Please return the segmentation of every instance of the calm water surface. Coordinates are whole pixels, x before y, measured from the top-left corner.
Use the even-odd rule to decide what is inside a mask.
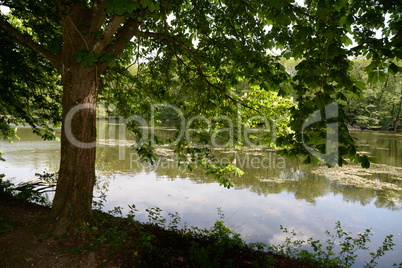
[[[361,150],[376,159],[377,163],[368,171],[350,165],[345,168],[328,169],[324,167],[303,166],[300,162],[285,159],[270,151],[245,150],[241,152],[217,150],[220,161],[235,161],[245,172],[244,177],[231,179],[235,187],[230,189],[223,188],[212,178],[204,175],[201,170],[190,171],[179,167],[168,149],[158,149],[159,161],[153,166],[140,162],[132,151],[128,148],[129,142],[116,141],[116,129],[109,128],[100,135],[97,158],[98,188],[105,192],[107,197],[104,209],[110,210],[117,206],[124,207],[124,212],[128,212],[128,205],[135,204],[138,210],[137,219],[144,221],[148,220],[145,208],[158,207],[163,210],[163,214],[179,212],[183,225],[203,227],[211,227],[218,218],[217,208],[221,208],[226,218],[225,223],[241,234],[247,241],[274,244],[282,243],[286,235],[279,230],[280,225],[296,231],[300,238],[312,237],[323,240],[325,230],[333,230],[336,221],[341,221],[344,230],[349,231],[355,236],[366,229],[372,228],[374,236],[370,245],[373,251],[379,246],[386,235],[393,234],[396,246],[393,252],[389,252],[380,262],[380,267],[392,267],[393,263],[402,261],[402,134],[386,132],[352,132],[358,139]],[[43,141],[36,137],[29,128],[18,128],[18,134],[21,139],[11,144],[0,140],[0,148],[5,154],[6,162],[0,162],[0,173],[4,173],[7,178],[15,178],[15,182],[35,179],[34,173],[58,171],[60,143],[56,141]],[[158,134],[168,136],[174,131],[167,128],[158,128]],[[367,253],[359,256],[357,268],[369,257]],[[101,195],[99,189],[95,195]]]

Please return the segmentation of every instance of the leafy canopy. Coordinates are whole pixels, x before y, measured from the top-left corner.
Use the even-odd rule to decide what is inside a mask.
[[[7,80],[9,85],[1,93],[8,94],[18,87],[16,98],[6,104],[7,109],[1,113],[38,125],[46,127],[45,121],[31,121],[35,117],[57,121],[59,112],[56,86],[58,78],[48,63],[59,71],[63,69],[57,62],[57,56],[67,57],[63,53],[69,33],[63,32],[64,24],[72,22],[75,28],[73,33],[80,35],[83,41],[81,47],[73,47],[72,59],[84,67],[107,71],[103,75],[104,85],[99,92],[101,100],[116,103],[121,113],[128,116],[137,113],[145,113],[151,103],[165,102],[176,105],[189,116],[202,114],[210,118],[221,114],[235,117],[234,112],[240,103],[250,116],[259,115],[267,116],[280,115],[290,120],[289,125],[277,132],[276,143],[287,156],[305,155],[307,163],[317,161],[306,149],[304,144],[322,153],[326,151],[325,143],[326,125],[335,122],[339,124],[339,158],[335,161],[341,166],[348,157],[367,167],[369,163],[367,158],[356,154],[355,142],[350,136],[347,129],[348,119],[344,112],[344,102],[353,96],[359,96],[363,87],[361,81],[349,75],[353,65],[349,57],[365,56],[372,60],[366,71],[370,82],[383,81],[387,71],[395,74],[401,71],[397,59],[401,58],[401,4],[397,1],[356,1],[308,0],[302,5],[294,1],[246,1],[242,0],[228,1],[184,1],[180,0],[170,1],[143,0],[135,1],[111,0],[77,1],[42,1],[20,0],[12,1],[2,0],[0,4],[11,7],[12,13],[0,16],[1,38],[14,47],[2,51],[2,57],[10,62],[13,52],[28,56],[19,58],[14,65],[22,66]],[[302,132],[304,123],[310,115],[336,101],[340,101],[338,117],[313,124]],[[299,59],[291,76],[278,57],[267,51],[279,50],[282,57]],[[11,103],[18,103],[30,101],[36,105],[30,110],[19,110]],[[30,81],[39,86],[45,81],[54,81],[35,91],[32,85],[17,83]],[[34,79],[20,71],[26,66],[38,73]],[[13,32],[9,25],[32,38],[27,40]],[[26,44],[48,60],[31,53],[21,44]],[[272,102],[284,100],[278,109],[271,108]],[[135,65],[136,71],[130,73],[128,68]],[[6,33],[17,36],[17,40],[10,38]],[[224,126],[225,122],[218,122],[215,127]],[[292,98],[295,105],[285,104]],[[5,73],[4,61],[0,75]],[[239,89],[243,85],[247,85],[246,90]],[[11,123],[3,117],[3,123]],[[182,144],[188,149],[192,145]]]

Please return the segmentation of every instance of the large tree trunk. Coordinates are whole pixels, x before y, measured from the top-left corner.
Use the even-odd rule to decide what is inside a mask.
[[[95,109],[97,93],[97,85],[99,78],[95,68],[85,68],[79,64],[75,64],[65,71],[63,78],[63,117],[61,139],[61,159],[56,191],[51,214],[55,219],[55,225],[53,228],[53,234],[61,234],[69,231],[77,224],[82,224],[90,219],[93,191],[95,183],[96,133],[96,113]]]
[[[42,17],[49,21],[61,20],[55,25],[56,29],[60,27],[62,40],[60,53],[55,54],[57,49],[47,50],[48,46],[54,48],[53,41],[58,39],[57,33],[50,39],[42,44],[36,42],[28,35],[22,33],[6,20],[5,16],[0,16],[0,28],[15,37],[19,43],[26,45],[48,60],[57,70],[61,74],[63,82],[63,110],[61,142],[61,159],[57,185],[51,215],[55,220],[54,233],[59,234],[67,232],[77,223],[81,224],[90,220],[93,190],[95,183],[96,131],[96,113],[95,109],[98,85],[100,84],[100,75],[107,69],[108,63],[97,59],[99,55],[116,56],[121,54],[134,35],[139,33],[140,20],[134,19],[128,19],[124,16],[106,14],[105,9],[106,1],[58,1],[54,1],[55,13]],[[136,12],[145,13],[148,7],[144,8]],[[87,58],[92,53],[94,57]]]

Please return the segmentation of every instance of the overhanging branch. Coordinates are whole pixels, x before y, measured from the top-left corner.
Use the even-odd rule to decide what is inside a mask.
[[[29,47],[33,50],[38,53],[46,59],[60,72],[61,70],[61,66],[59,58],[55,55],[50,52],[44,47],[33,41],[31,37],[22,33],[17,29],[11,25],[8,21],[4,19],[4,16],[0,15],[0,28],[8,33],[18,40],[20,43]]]
[[[137,31],[134,35],[141,37],[150,37],[156,39],[164,39],[170,42],[175,43],[184,49],[195,65],[199,74],[200,74],[203,79],[207,78],[204,74],[200,64],[198,60],[192,50],[182,41],[170,35],[164,33],[144,32],[141,31],[137,29]],[[209,85],[209,80],[208,83]]]
[[[256,109],[236,100],[225,92],[225,90],[214,84],[209,81],[203,71],[201,65],[198,60],[194,53],[189,46],[188,46],[182,41],[168,34],[162,33],[147,32],[143,32],[137,29],[136,34],[134,35],[141,37],[149,37],[157,39],[164,39],[170,42],[175,43],[184,49],[195,65],[197,69],[197,71],[202,80],[207,86],[215,89],[223,93],[224,96],[228,99],[234,102],[239,103],[243,106],[249,109],[254,110],[258,112]]]
[[[174,43],[178,45],[183,48],[194,64],[196,66],[197,72],[203,82],[209,87],[222,92],[225,97],[230,100],[234,102],[239,102],[225,92],[225,90],[214,84],[209,81],[202,68],[201,65],[196,56],[189,46],[184,42],[180,40],[175,37],[165,33],[146,32],[139,30],[140,23],[138,20],[128,19],[123,26],[118,29],[116,35],[116,42],[111,45],[107,45],[105,52],[109,54],[119,55],[124,49],[130,41],[134,36],[139,37],[148,37],[156,39],[164,39],[169,42]],[[239,103],[248,109],[257,110],[241,102]],[[102,70],[107,68],[107,63],[101,65]]]

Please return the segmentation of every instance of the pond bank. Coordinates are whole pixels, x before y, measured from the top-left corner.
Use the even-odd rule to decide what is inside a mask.
[[[41,206],[12,198],[6,195],[0,194],[0,267],[96,267],[100,266],[105,267],[116,267],[125,263],[118,263],[119,259],[113,258],[111,262],[107,263],[101,262],[109,252],[105,252],[106,247],[100,247],[93,251],[81,250],[89,245],[83,245],[81,240],[77,239],[61,239],[57,241],[51,238],[46,238],[42,235],[46,232],[45,224],[38,222],[38,216],[47,214],[49,209]],[[166,259],[165,267],[191,267],[191,262],[184,253],[182,247],[184,242],[181,235],[158,227],[153,225],[142,224],[141,228],[142,232],[149,232],[149,236],[155,236],[155,241],[159,241],[155,248],[159,245],[168,243],[170,245],[168,249],[164,247],[158,248],[150,251],[156,253],[169,251],[170,256],[177,256],[173,259]],[[259,251],[251,252],[245,252],[245,249],[239,248],[233,248],[233,255],[238,263],[237,267],[252,267],[252,263],[268,254]],[[274,256],[276,263],[272,267],[312,267],[298,262],[297,261],[279,256]],[[116,218],[110,216],[109,221],[113,224]],[[104,241],[105,245],[112,243],[114,241]],[[145,267],[153,263],[148,263],[144,266],[138,266]],[[239,255],[245,258],[240,260]],[[81,254],[75,254],[78,250]],[[133,254],[141,254],[139,251]],[[202,257],[202,252],[200,252],[200,257]],[[147,256],[152,258],[157,256]],[[207,240],[202,243],[208,243]],[[128,240],[126,244],[130,244]]]

